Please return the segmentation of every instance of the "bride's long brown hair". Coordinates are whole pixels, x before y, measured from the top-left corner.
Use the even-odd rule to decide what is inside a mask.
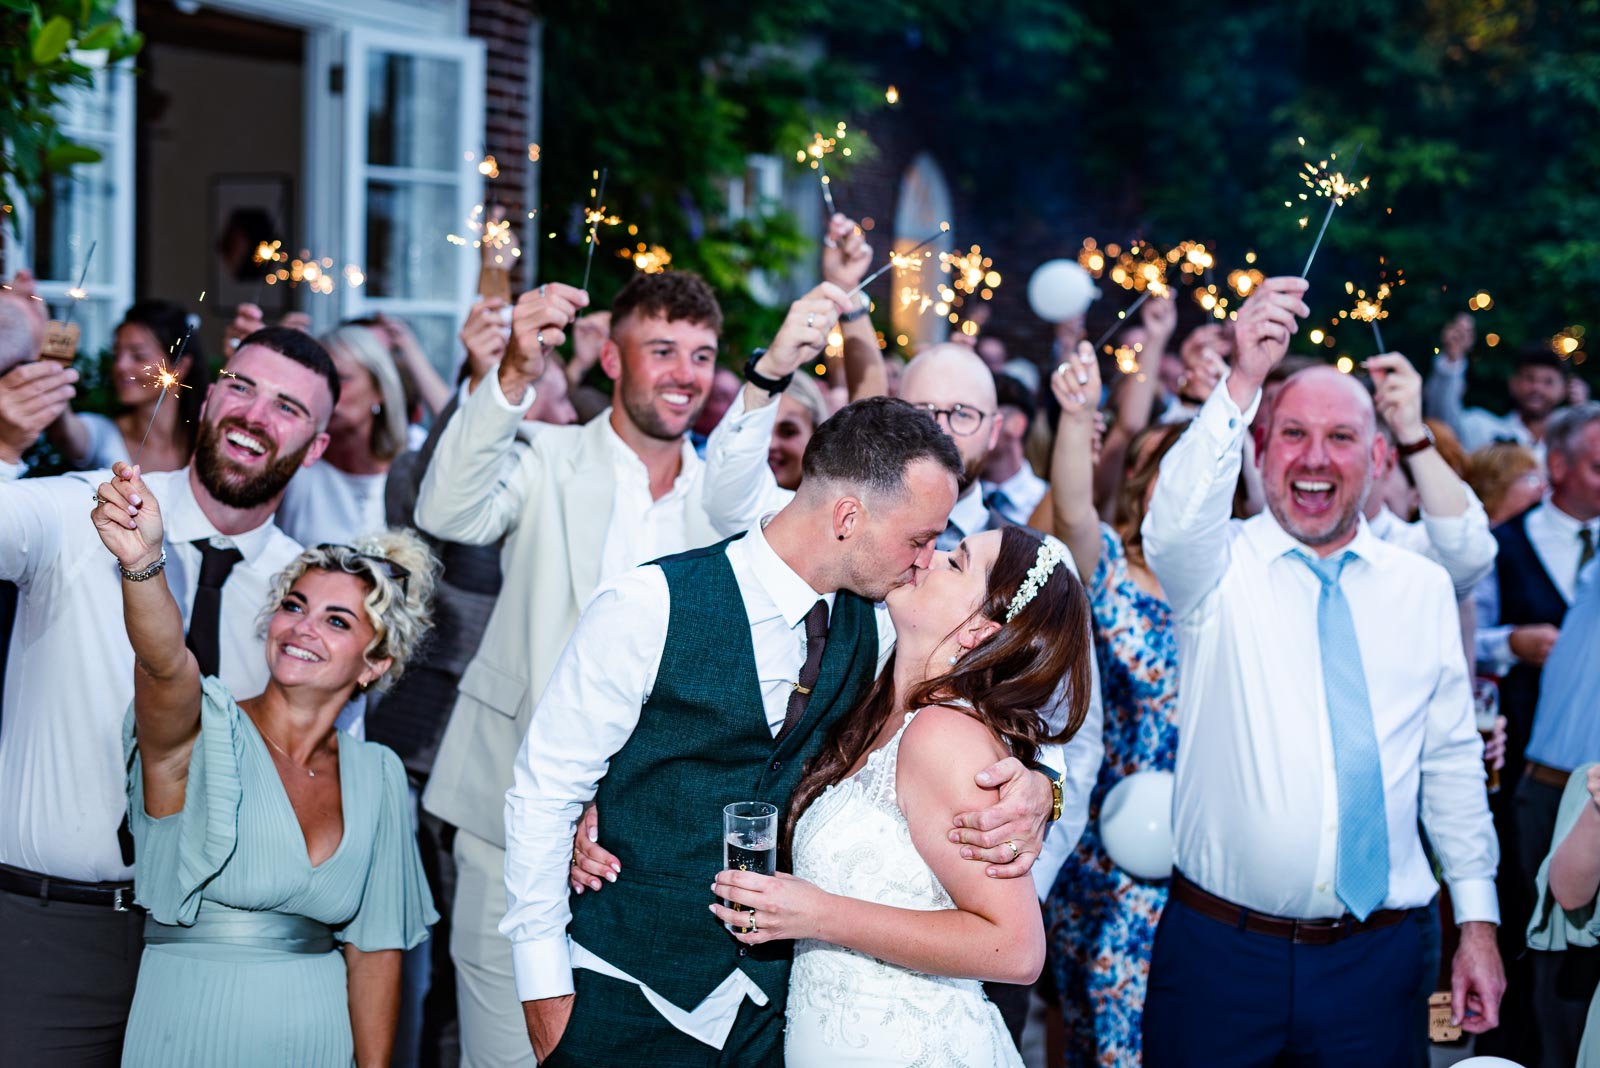
[[[948,673],[926,680],[904,695],[903,709],[916,709],[933,704],[966,703],[974,716],[1000,737],[1019,760],[1032,761],[1041,745],[1065,741],[1079,729],[1086,715],[1089,697],[1091,644],[1088,599],[1069,558],[1055,567],[1037,593],[1010,623],[1004,623],[1008,607],[1036,561],[1042,538],[1024,527],[1002,528],[1001,546],[988,575],[986,593],[975,615],[1003,623],[992,636],[961,657]],[[834,725],[818,754],[808,764],[792,796],[783,832],[782,855],[788,856],[795,824],[801,814],[828,786],[841,781],[872,747],[887,718],[896,710],[893,689],[894,665],[892,655],[861,704]],[[1066,722],[1052,733],[1039,716],[1051,703],[1064,679]]]

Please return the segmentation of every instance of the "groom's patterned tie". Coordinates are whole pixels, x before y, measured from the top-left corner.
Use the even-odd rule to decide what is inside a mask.
[[[1342,569],[1356,554],[1347,552],[1335,557],[1318,560],[1297,549],[1290,554],[1311,569],[1321,583],[1317,614],[1323,676],[1334,756],[1339,815],[1335,892],[1357,920],[1365,920],[1387,897],[1389,869],[1387,817],[1381,762],[1367,686],[1352,614],[1339,583]]]

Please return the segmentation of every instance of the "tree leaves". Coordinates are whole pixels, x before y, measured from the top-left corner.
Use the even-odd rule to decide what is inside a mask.
[[[47,66],[56,60],[64,50],[71,36],[73,28],[72,21],[62,15],[55,15],[45,22],[42,28],[34,35],[31,47],[31,57],[35,65],[41,67]]]

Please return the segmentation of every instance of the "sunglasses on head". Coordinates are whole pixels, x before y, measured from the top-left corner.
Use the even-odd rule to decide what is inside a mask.
[[[399,584],[403,595],[408,594],[409,569],[387,558],[363,552],[350,545],[333,543],[322,543],[317,546],[318,551],[335,551],[342,555],[338,563],[344,571],[354,574],[360,573],[347,558],[354,557],[367,562],[376,570]]]

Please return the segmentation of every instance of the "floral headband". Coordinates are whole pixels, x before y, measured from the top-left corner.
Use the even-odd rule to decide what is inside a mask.
[[[1031,602],[1049,579],[1054,569],[1070,559],[1069,551],[1064,543],[1052,536],[1046,535],[1038,549],[1035,562],[1009,604],[1004,623],[1011,623],[1024,607]]]

